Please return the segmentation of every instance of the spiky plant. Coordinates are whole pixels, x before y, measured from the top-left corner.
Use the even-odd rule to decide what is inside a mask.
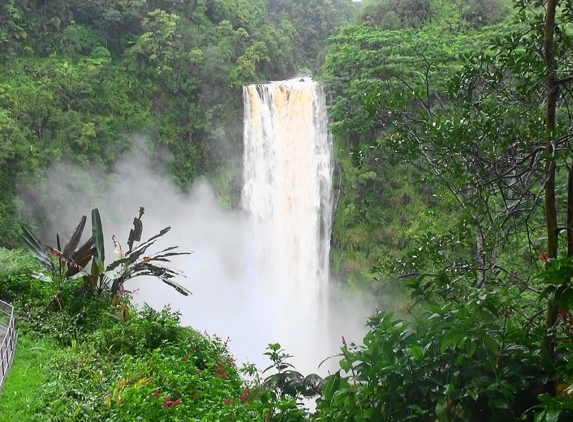
[[[176,252],[177,246],[169,247],[150,255],[145,255],[147,249],[151,246],[161,237],[170,231],[170,227],[165,228],[145,242],[133,248],[133,244],[141,240],[143,225],[141,219],[144,213],[144,209],[140,208],[138,217],[134,218],[134,228],[130,232],[128,242],[129,250],[124,254],[116,235],[112,236],[117,259],[105,267],[105,253],[104,238],[99,209],[93,209],[91,214],[92,220],[92,236],[81,246],[77,248],[81,239],[87,219],[84,215],[73,232],[66,246],[61,250],[59,235],[57,235],[57,248],[52,247],[41,243],[27,226],[22,225],[22,235],[25,245],[43,267],[49,270],[51,274],[33,273],[34,277],[40,280],[50,282],[54,281],[63,282],[69,279],[82,277],[86,283],[94,292],[101,293],[107,289],[111,289],[113,303],[118,304],[120,295],[125,291],[123,287],[126,281],[133,278],[143,276],[151,276],[157,278],[174,289],[179,293],[186,296],[192,293],[188,289],[172,280],[178,276],[185,276],[182,272],[164,265],[174,256],[191,254],[191,252]],[[89,273],[86,268],[90,261],[92,265]],[[57,258],[58,267],[54,262]]]

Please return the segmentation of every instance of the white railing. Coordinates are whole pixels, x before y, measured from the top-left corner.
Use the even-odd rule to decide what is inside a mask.
[[[1,394],[4,381],[13,361],[18,335],[15,329],[14,308],[10,305],[0,300],[0,394]]]

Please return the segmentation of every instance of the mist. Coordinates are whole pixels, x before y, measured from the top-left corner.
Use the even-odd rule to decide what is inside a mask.
[[[133,152],[119,161],[111,173],[64,164],[55,164],[44,178],[47,186],[21,186],[20,191],[24,214],[28,219],[41,218],[48,229],[40,233],[40,240],[54,246],[56,233],[66,242],[82,215],[90,216],[91,208],[100,208],[109,264],[113,259],[111,235],[115,234],[125,250],[130,228],[140,206],[144,207],[142,242],[169,225],[172,229],[148,251],[152,253],[168,246],[179,246],[179,251],[193,251],[191,255],[174,258],[170,266],[182,270],[186,277],[175,280],[192,291],[193,295],[185,297],[155,278],[136,278],[125,283],[126,290],[135,290],[133,298],[136,305],[141,306],[145,303],[157,310],[169,305],[172,310],[181,312],[181,323],[213,336],[229,339],[229,348],[239,364],[249,362],[263,369],[271,364],[263,354],[269,343],[280,343],[294,358],[290,360],[300,372],[324,374],[336,368],[336,358],[317,368],[322,360],[338,353],[343,335],[347,342],[360,343],[365,332],[365,320],[373,312],[361,298],[339,300],[335,289],[330,290],[327,321],[320,323],[321,336],[316,336],[314,323],[298,312],[297,303],[285,304],[294,312],[291,317],[279,313],[279,308],[272,297],[287,298],[269,291],[267,281],[257,276],[253,263],[254,242],[249,215],[243,210],[225,210],[219,204],[214,190],[206,179],[199,178],[188,192],[183,192],[172,183],[167,173],[168,155],[161,156],[161,162],[147,151],[143,139],[138,137]],[[90,222],[83,236],[88,238]]]

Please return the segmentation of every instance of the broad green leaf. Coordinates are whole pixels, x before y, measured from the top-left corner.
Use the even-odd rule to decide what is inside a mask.
[[[331,376],[326,385],[324,391],[324,396],[326,400],[330,400],[335,392],[337,391],[339,387],[341,382],[341,378],[340,373],[338,370],[334,375]]]
[[[104,268],[105,256],[105,251],[104,238],[102,226],[99,212],[100,211],[96,208],[92,210],[92,237],[93,237],[96,249],[98,266],[101,272]]]
[[[26,247],[34,256],[41,265],[50,270],[53,270],[53,264],[48,253],[46,251],[41,243],[28,228],[25,224],[21,224],[22,234],[22,238],[24,241]]]
[[[86,222],[87,218],[84,214],[78,224],[73,231],[71,236],[63,251],[64,258],[67,260],[71,257],[73,253],[76,249],[81,239]]]
[[[474,339],[468,338],[467,340],[466,338],[465,345],[466,353],[471,357],[472,357],[477,349],[478,344]]]
[[[440,351],[441,349],[441,353],[444,353],[447,348],[452,345],[457,345],[461,339],[465,336],[465,333],[456,329],[452,329],[445,334],[442,340],[441,346]]]
[[[499,347],[497,341],[493,338],[489,336],[485,335],[482,339],[485,347],[488,351],[495,355],[498,353]]]
[[[547,422],[558,422],[559,417],[561,413],[561,409],[549,408],[551,409],[547,409],[547,410],[544,421]]]
[[[85,404],[81,404],[83,405],[80,405],[81,410],[90,417],[95,417],[95,413],[93,409],[87,405]]]
[[[424,350],[421,346],[417,345],[413,345],[411,348],[412,356],[416,359],[421,359],[424,355]]]

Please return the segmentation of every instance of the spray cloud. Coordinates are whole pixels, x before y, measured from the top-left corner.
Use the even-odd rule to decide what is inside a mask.
[[[300,215],[283,227],[283,234],[276,231],[289,218],[284,215],[268,227],[255,221],[253,208],[258,200],[253,193],[243,195],[244,207],[251,212],[220,208],[213,190],[205,179],[198,179],[188,193],[182,193],[169,179],[166,172],[143,146],[144,142],[139,138],[134,153],[118,162],[112,174],[104,175],[94,170],[85,170],[69,165],[56,165],[48,173],[49,194],[30,187],[21,189],[21,197],[30,216],[46,216],[50,230],[41,239],[51,244],[56,232],[66,238],[81,216],[96,206],[100,209],[107,247],[112,250],[111,237],[114,233],[124,246],[133,218],[140,206],[145,207],[143,239],[147,239],[168,225],[173,229],[157,243],[156,248],[178,245],[183,251],[193,251],[193,255],[174,258],[172,266],[183,271],[188,279],[176,280],[194,293],[189,297],[181,296],[158,280],[140,278],[128,282],[126,289],[139,289],[134,298],[138,304],[147,303],[155,309],[168,305],[182,313],[182,323],[231,340],[230,347],[238,362],[250,361],[264,368],[269,364],[262,354],[269,343],[279,342],[294,358],[292,362],[302,373],[319,372],[317,366],[324,358],[337,352],[342,334],[349,341],[360,342],[366,311],[354,307],[334,308],[330,300],[335,294],[328,292],[328,249],[326,244],[300,245],[308,240],[291,238],[288,244],[293,260],[279,259],[279,267],[271,265],[261,272],[265,251],[281,236],[288,236],[304,216]],[[318,205],[314,233],[320,241],[329,240],[330,222],[326,216],[333,210],[325,210],[324,203]],[[329,187],[325,177],[324,161],[315,170],[321,174],[316,189],[327,195]],[[297,186],[289,199],[296,203]],[[285,251],[271,248],[276,257]],[[297,164],[287,160],[283,164],[290,167]],[[291,248],[301,246],[302,255]],[[319,149],[314,151],[320,155],[329,151]],[[314,249],[316,258],[306,256]],[[325,132],[325,126],[317,129]]]

